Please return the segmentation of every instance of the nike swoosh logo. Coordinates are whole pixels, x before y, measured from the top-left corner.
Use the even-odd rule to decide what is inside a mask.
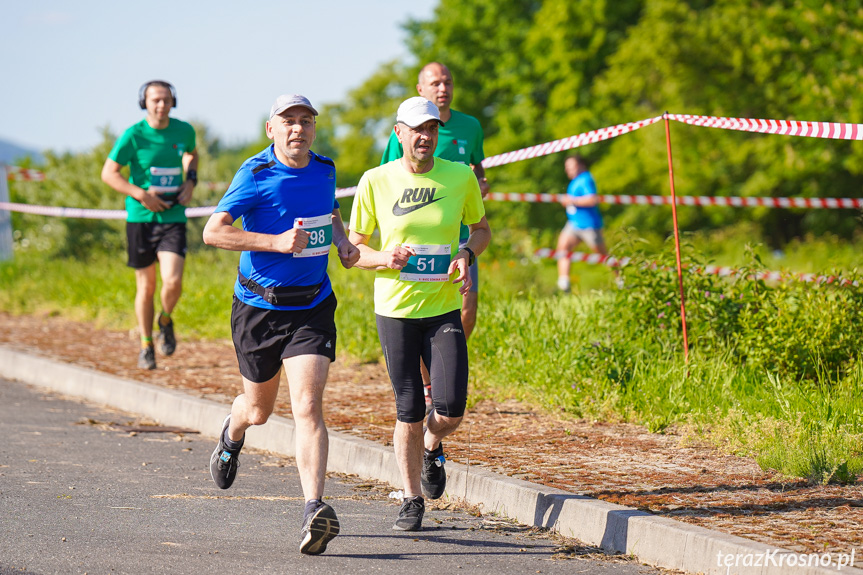
[[[429,205],[442,199],[445,197],[440,198],[434,198],[429,201],[413,205],[406,208],[400,207],[398,199],[394,205],[392,212],[394,216],[402,216],[412,212]]]

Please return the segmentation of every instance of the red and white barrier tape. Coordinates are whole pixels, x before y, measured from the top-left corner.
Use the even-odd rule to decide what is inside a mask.
[[[774,271],[763,271],[751,275],[752,279],[758,279],[768,281],[795,281],[820,284],[835,284],[843,286],[853,285],[858,286],[859,282],[846,279],[839,276],[827,275],[786,273]],[[591,264],[601,264],[611,267],[623,267],[632,262],[630,258],[617,259],[611,256],[603,256],[599,254],[579,252],[571,252],[559,255],[553,248],[540,248],[534,253],[534,257],[541,259],[559,259],[566,256],[573,262],[579,262]],[[688,267],[688,271],[724,277],[739,275],[741,270],[725,266],[710,265],[703,267]]]
[[[773,134],[853,140],[863,140],[863,124],[732,118],[674,114],[667,113],[661,116],[599,129],[530,147],[489,157],[482,161],[483,167],[489,168],[567,150],[616,137],[655,123],[665,118],[697,126]],[[854,198],[796,198],[679,196],[679,205],[703,205],[707,206],[801,208],[863,208],[863,200]],[[601,195],[600,202],[609,204],[658,205],[670,205],[670,197],[663,196]],[[558,202],[556,194],[511,194],[491,193],[491,199],[501,201]],[[14,166],[7,166],[7,178],[11,180],[45,181],[45,174],[36,170],[27,170]],[[356,187],[337,189],[336,198],[352,197],[356,192]],[[221,182],[201,182],[211,190],[227,189],[228,184]],[[61,215],[57,212],[44,212],[42,206],[32,206],[33,210],[28,209],[26,213],[41,213],[45,215]],[[76,217],[71,215],[76,209],[70,208],[44,208],[62,212],[65,217]],[[214,208],[190,208],[197,211],[191,217],[210,214]],[[77,217],[112,217],[99,214],[101,210],[84,210],[98,215]]]
[[[778,197],[747,197],[677,196],[677,204],[691,206],[759,207],[780,208],[823,208],[828,209],[859,208],[863,207],[863,199],[857,198],[800,198]],[[599,202],[604,204],[625,205],[671,205],[671,196],[641,195],[597,195]],[[566,194],[541,194],[489,193],[488,199],[499,201],[529,202],[538,203],[559,203]]]
[[[618,259],[611,256],[607,256],[596,253],[575,252],[571,252],[563,254],[558,254],[556,250],[548,248],[540,248],[534,253],[534,257],[541,259],[559,259],[565,256],[573,262],[580,262],[597,265],[601,264],[610,267],[622,267],[630,264],[630,258],[624,258]]]
[[[603,128],[534,146],[485,158],[482,162],[483,168],[488,168],[507,164],[571,149],[609,139],[631,132],[645,126],[658,122],[664,118],[659,117]]]
[[[127,216],[126,210],[90,209],[59,207],[42,206],[5,202],[0,202],[0,210],[4,210],[37,215],[73,218],[100,219],[118,219],[125,220]],[[186,208],[185,212],[187,217],[196,217],[209,216],[215,210],[215,206]]]
[[[697,196],[677,196],[677,205],[697,206],[752,207],[783,208],[831,209],[856,209],[863,208],[863,199],[853,198],[723,197]],[[0,203],[0,210],[4,210],[50,216],[107,219],[121,219],[118,214],[126,213],[121,210],[102,210],[54,207],[15,203]],[[621,205],[650,205],[655,206],[672,204],[670,196],[643,195],[598,195],[599,202],[604,204]],[[566,194],[537,194],[489,193],[487,200],[535,203],[559,203]],[[200,217],[212,215],[216,206],[186,208],[186,217]],[[356,192],[356,187],[336,189],[336,198],[352,197]]]
[[[37,215],[76,218],[99,219],[126,219],[126,210],[120,210],[88,209],[42,206],[5,202],[0,202],[0,210],[5,210]]]
[[[863,140],[863,124],[782,120],[734,118],[673,114],[665,114],[668,119],[696,126],[771,134],[851,140]]]
[[[32,169],[25,169],[15,166],[6,166],[7,179],[11,181],[17,180],[18,181],[45,181],[45,173]]]

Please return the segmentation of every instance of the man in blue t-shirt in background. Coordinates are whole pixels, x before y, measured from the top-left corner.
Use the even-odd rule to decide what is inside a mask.
[[[567,221],[559,236],[557,246],[558,262],[558,287],[561,291],[569,292],[571,288],[570,279],[571,260],[563,255],[570,253],[581,242],[586,243],[592,251],[607,256],[608,252],[602,234],[603,221],[598,208],[599,201],[595,182],[589,171],[586,160],[580,154],[566,158],[564,166],[567,176],[571,180],[568,186],[566,195],[561,202],[566,208]]]
[[[315,555],[325,552],[328,542],[339,533],[339,522],[333,509],[322,501],[328,452],[328,433],[323,419],[322,400],[330,363],[335,360],[336,330],[334,315],[337,304],[326,269],[331,245],[335,245],[343,267],[350,268],[359,260],[359,251],[347,238],[335,193],[336,175],[333,161],[311,151],[318,113],[306,97],[298,95],[280,95],[272,107],[265,131],[274,144],[244,162],[202,233],[207,245],[242,252],[234,292],[231,321],[232,333],[245,392],[235,399],[210,460],[211,477],[220,489],[228,489],[235,480],[246,428],[264,424],[273,412],[280,382],[280,370],[284,367],[290,391],[291,409],[295,423],[296,461],[306,502],[301,530],[300,553]],[[232,226],[237,219],[242,217],[242,228]]]

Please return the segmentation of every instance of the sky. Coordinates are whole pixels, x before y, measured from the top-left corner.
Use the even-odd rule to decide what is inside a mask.
[[[310,2],[267,0],[236,1],[162,0],[127,1],[123,0],[36,0],[14,2],[0,1],[0,49],[3,79],[0,83],[0,138],[37,151],[83,151],[100,143],[106,126],[115,136],[145,116],[137,103],[138,88],[149,79],[164,79],[176,86],[178,106],[171,114],[183,120],[201,122],[227,145],[253,141],[263,132],[263,123],[275,98],[282,93],[302,93],[316,106],[343,101],[349,91],[358,86],[382,63],[397,59],[409,61],[402,25],[410,19],[428,20],[433,14],[435,1],[424,3],[399,0],[317,0]]]

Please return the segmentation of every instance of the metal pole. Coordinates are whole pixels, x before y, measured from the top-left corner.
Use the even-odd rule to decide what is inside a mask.
[[[13,239],[11,219],[11,211],[0,209],[0,261],[5,261],[13,259]],[[5,163],[0,162],[0,202],[10,202],[10,197],[8,187],[8,174]]]
[[[686,319],[684,290],[679,235],[678,222],[676,208],[677,203],[674,184],[672,154],[669,123],[667,112],[662,116],[664,117],[667,147],[668,164],[673,221],[676,258],[680,297],[683,340],[685,361],[688,361],[688,339]]]

